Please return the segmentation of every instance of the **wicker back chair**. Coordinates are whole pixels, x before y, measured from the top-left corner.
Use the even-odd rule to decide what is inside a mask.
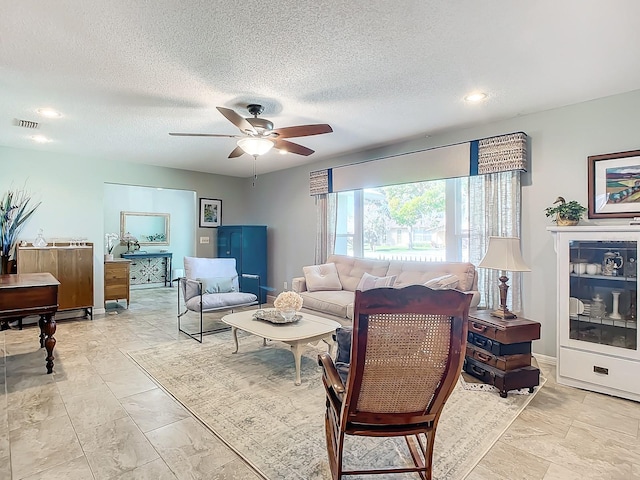
[[[424,479],[431,479],[431,465],[436,426],[445,402],[455,387],[464,361],[468,313],[472,295],[453,290],[433,290],[424,286],[413,285],[403,288],[379,288],[362,292],[356,290],[350,365],[346,385],[342,381],[330,356],[326,353],[319,356],[319,363],[323,368],[323,380],[327,394],[325,425],[329,461],[333,479],[338,480],[347,475],[417,472]],[[385,437],[405,436],[414,465],[395,468],[345,471],[342,464],[344,439],[346,435]]]

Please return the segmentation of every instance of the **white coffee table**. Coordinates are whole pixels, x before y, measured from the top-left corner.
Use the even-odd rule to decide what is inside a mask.
[[[234,353],[238,353],[237,329],[262,337],[265,341],[269,339],[283,342],[290,345],[294,358],[296,370],[295,386],[301,384],[300,366],[302,353],[304,345],[310,342],[323,340],[329,347],[329,353],[332,354],[334,344],[332,336],[336,329],[341,326],[338,322],[302,312],[302,318],[297,322],[285,324],[275,324],[253,318],[254,309],[225,315],[221,320],[231,326],[235,345]]]

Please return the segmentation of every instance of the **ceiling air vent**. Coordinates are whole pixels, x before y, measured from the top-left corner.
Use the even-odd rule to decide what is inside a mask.
[[[35,129],[39,127],[39,123],[37,122],[19,119],[15,119],[15,125],[19,127],[27,128],[31,129]]]

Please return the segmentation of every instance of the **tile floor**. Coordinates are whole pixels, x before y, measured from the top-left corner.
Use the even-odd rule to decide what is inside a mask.
[[[81,480],[142,479],[260,479],[256,473],[158,386],[130,360],[126,352],[168,342],[194,341],[176,332],[176,288],[133,290],[130,310],[111,302],[106,315],[96,315],[93,320],[67,320],[58,322],[54,375],[45,375],[44,352],[38,348],[38,331],[36,327],[0,332],[0,479],[24,480],[47,479]],[[640,479],[640,404],[555,384],[553,365],[540,364],[548,382],[467,478],[471,480],[507,480]]]

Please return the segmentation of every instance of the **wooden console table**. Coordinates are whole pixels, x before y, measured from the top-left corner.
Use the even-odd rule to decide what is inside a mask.
[[[53,352],[56,342],[54,336],[56,329],[56,324],[54,316],[58,308],[58,287],[60,283],[51,273],[29,273],[31,274],[0,275],[0,319],[5,318],[25,317],[31,315],[40,315],[39,325],[40,329],[40,348],[46,348],[46,367],[48,375],[53,372],[54,360]]]
[[[171,271],[172,253],[168,252],[161,252],[159,253],[144,253],[122,254],[121,257],[126,259],[131,260],[130,273],[130,281],[131,285],[139,285],[143,284],[164,282],[164,286],[171,286]]]
[[[531,393],[534,387],[539,385],[539,369],[531,365],[531,341],[540,338],[540,323],[523,318],[503,319],[492,317],[488,311],[477,310],[469,312],[468,329],[468,337],[464,367],[464,371],[486,383],[493,385],[499,389],[501,397],[506,397],[509,390],[528,388]]]

